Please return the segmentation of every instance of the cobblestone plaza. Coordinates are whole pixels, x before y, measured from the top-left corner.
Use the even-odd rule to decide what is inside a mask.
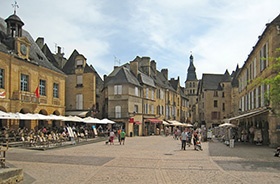
[[[8,166],[13,167],[22,168],[24,172],[24,179],[21,183],[90,183],[192,183],[279,183],[280,175],[280,158],[273,157],[274,149],[261,146],[259,147],[248,145],[237,144],[235,148],[230,148],[215,140],[210,142],[202,143],[203,151],[194,151],[192,147],[188,148],[185,152],[180,150],[180,141],[175,140],[171,137],[152,136],[150,137],[139,137],[127,138],[125,145],[119,145],[117,141],[114,145],[107,145],[102,142],[95,143],[78,146],[67,147],[42,151],[29,150],[18,148],[14,148],[8,152],[7,157]]]

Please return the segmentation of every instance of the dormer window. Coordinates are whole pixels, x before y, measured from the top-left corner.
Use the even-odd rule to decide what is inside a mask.
[[[83,68],[83,62],[84,64],[83,60],[77,60],[76,63],[76,67],[79,68]]]

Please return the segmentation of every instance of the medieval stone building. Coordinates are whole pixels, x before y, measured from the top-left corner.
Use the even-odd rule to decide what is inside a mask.
[[[15,13],[4,20],[0,17],[0,110],[6,112],[37,113],[47,115],[53,114],[60,115],[64,115],[65,109],[65,81],[66,75],[49,61],[28,32],[22,29],[24,24]],[[1,120],[0,126],[13,127],[11,128],[26,127],[30,129],[39,128],[43,126],[54,126],[58,122],[30,120]]]

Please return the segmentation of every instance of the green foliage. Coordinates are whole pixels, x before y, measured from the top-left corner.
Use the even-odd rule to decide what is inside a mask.
[[[270,88],[266,95],[266,97],[271,103],[272,101],[272,107],[274,111],[275,112],[279,112],[276,114],[280,115],[279,113],[280,107],[280,57],[276,57],[278,58],[270,58],[270,62],[271,60],[273,64],[271,67],[272,69],[272,73],[275,73],[276,75],[276,76],[272,78],[268,78],[262,79],[261,78],[257,79],[257,83],[265,84],[270,86]],[[276,53],[280,53],[280,49],[276,49]]]

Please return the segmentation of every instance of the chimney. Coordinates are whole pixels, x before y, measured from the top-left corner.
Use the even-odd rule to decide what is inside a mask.
[[[44,45],[44,38],[42,37],[38,37],[36,41],[36,43],[39,47],[41,49],[41,51]]]
[[[57,50],[58,54],[61,54],[61,47],[59,46],[57,47],[58,51]]]
[[[166,79],[168,80],[168,69],[162,69],[161,72]]]
[[[138,61],[134,60],[135,61],[130,61],[130,69],[135,76],[138,76]]]
[[[103,80],[105,81],[107,77],[106,73],[104,76],[103,74]]]
[[[150,67],[150,57],[142,57],[142,62],[141,60],[142,64],[142,69],[145,74],[149,76],[151,76]]]
[[[153,59],[151,62],[151,69],[155,72],[153,73],[157,74],[156,63]]]

